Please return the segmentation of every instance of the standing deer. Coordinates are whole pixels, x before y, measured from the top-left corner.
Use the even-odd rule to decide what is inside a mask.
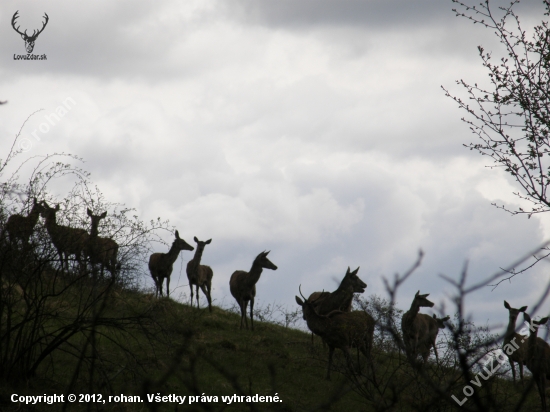
[[[249,300],[250,302],[250,307],[251,329],[254,330],[253,321],[253,310],[256,293],[256,284],[258,281],[264,268],[273,270],[277,270],[277,266],[272,263],[267,257],[270,252],[263,251],[255,259],[249,272],[238,270],[233,273],[229,281],[231,295],[236,299],[241,311],[241,318],[240,329],[243,329],[243,320],[246,325],[246,329],[248,329],[248,323],[246,315],[246,310]]]
[[[56,214],[60,208],[58,203],[55,208],[51,208],[45,201],[42,202],[43,210],[41,211],[41,215],[45,220],[45,225],[53,243],[59,254],[61,265],[61,270],[63,270],[64,259],[68,271],[68,257],[74,254],[80,267],[81,261],[81,256],[85,249],[88,242],[89,236],[85,229],[73,228],[66,226],[58,225],[56,219]]]
[[[156,287],[156,296],[160,295],[163,296],[162,286],[165,278],[166,282],[167,295],[169,298],[169,288],[170,278],[173,268],[173,264],[177,258],[180,251],[185,250],[194,251],[193,247],[179,237],[177,229],[175,232],[175,239],[168,253],[154,253],[150,256],[149,263],[149,269],[152,277],[153,277]]]
[[[104,274],[104,267],[108,267],[107,268],[113,277],[116,275],[117,267],[117,257],[119,245],[113,240],[109,238],[98,237],[98,228],[100,221],[106,217],[107,212],[105,212],[100,215],[94,215],[90,209],[87,209],[87,213],[91,220],[91,229],[90,234],[85,252],[90,259],[91,265],[100,264],[101,268],[101,278]]]
[[[426,353],[426,349],[424,344],[425,340],[428,340],[430,325],[437,324],[432,318],[427,315],[418,314],[420,307],[433,307],[435,304],[427,299],[428,294],[420,295],[419,290],[415,295],[409,310],[402,317],[401,328],[402,326],[403,339],[406,351],[411,361],[416,361],[417,355],[421,352],[425,361],[427,358]],[[427,353],[429,356],[429,346]]]
[[[197,304],[197,308],[199,308],[199,286],[207,298],[210,312],[212,311],[211,302],[211,285],[213,274],[211,267],[206,265],[201,265],[200,263],[204,249],[207,244],[210,244],[212,239],[205,241],[200,241],[194,236],[194,241],[198,244],[193,259],[188,262],[186,270],[191,292],[191,306],[193,306],[193,285],[196,285]]]
[[[542,325],[546,324],[549,318],[547,316],[539,321],[531,320],[530,316],[524,312],[523,316],[525,321],[529,322],[530,328],[530,334],[528,340],[526,361],[526,365],[531,372],[535,381],[541,398],[542,410],[543,412],[547,412],[546,397],[546,379],[550,379],[550,346],[542,339],[537,337],[538,332],[538,328]]]
[[[357,275],[359,267],[351,273],[349,266],[347,271],[338,288],[333,292],[313,292],[307,300],[314,305],[316,312],[320,315],[326,315],[334,310],[339,310],[345,312],[351,312],[354,293],[363,293],[367,286]],[[303,312],[303,319],[306,320],[306,316]],[[312,334],[312,344],[313,342],[313,332]]]
[[[305,298],[302,293],[300,286],[299,290],[303,300],[296,296],[296,301],[302,308],[309,329],[314,333],[322,337],[329,347],[329,355],[326,379],[330,381],[330,374],[334,350],[337,348],[343,351],[349,366],[353,370],[349,348],[356,347],[364,354],[368,362],[372,365],[371,351],[373,342],[373,337],[375,325],[375,321],[370,315],[363,311],[344,312],[337,310],[333,311],[327,315],[321,315],[316,311],[314,303]]]
[[[28,245],[31,236],[40,214],[44,209],[42,205],[38,202],[36,198],[33,198],[33,205],[27,217],[19,214],[11,215],[6,222],[5,229],[9,237],[9,241],[13,243],[20,239],[24,245]]]
[[[504,301],[504,306],[509,312],[509,320],[506,332],[505,332],[503,344],[503,348],[512,342],[514,346],[520,346],[512,353],[507,355],[511,366],[514,384],[516,381],[516,375],[514,362],[517,362],[519,366],[520,378],[523,384],[523,368],[527,354],[527,342],[525,342],[525,337],[515,332],[517,318],[520,312],[525,312],[528,306],[524,306],[519,309],[513,308],[509,305],[507,301]]]

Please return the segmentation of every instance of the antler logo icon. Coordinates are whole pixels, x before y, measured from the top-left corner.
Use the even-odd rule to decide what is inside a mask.
[[[19,33],[25,42],[25,46],[28,54],[32,53],[36,39],[40,33],[44,30],[49,20],[48,14],[44,13],[45,20],[43,23],[43,27],[39,30],[34,30],[31,36],[27,35],[27,30],[24,32],[19,31],[19,26],[15,27],[16,21],[18,17],[18,11],[16,11],[12,18],[12,26],[17,33]]]

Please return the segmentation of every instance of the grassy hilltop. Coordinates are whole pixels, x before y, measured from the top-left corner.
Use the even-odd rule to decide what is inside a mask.
[[[62,270],[57,253],[45,228],[38,226],[29,244],[0,239],[0,411],[101,411],[373,411],[500,411],[539,410],[540,400],[530,380],[514,385],[503,373],[483,377],[476,360],[499,344],[488,332],[457,318],[439,336],[439,364],[432,356],[427,364],[412,365],[400,348],[400,311],[376,296],[355,302],[379,321],[374,340],[372,369],[365,358],[352,350],[354,368],[349,368],[341,352],[336,351],[332,381],[325,381],[328,353],[318,338],[312,347],[310,334],[270,322],[255,322],[255,331],[239,329],[240,315],[214,306],[212,312],[176,302],[168,298],[158,298],[139,289],[133,281],[140,276],[138,259],[149,252],[141,243],[126,243],[127,255],[122,254],[122,269],[114,277],[108,272],[103,276],[88,263],[69,262]],[[84,398],[85,402],[29,405],[11,402],[12,395],[30,396],[82,394],[101,395],[101,399]],[[283,402],[245,403],[247,396],[276,396]],[[137,224],[127,238],[140,239],[151,230]],[[109,396],[123,396],[130,402],[109,402]],[[171,396],[187,397],[183,404],[175,403]],[[169,402],[148,402],[152,395]],[[235,396],[230,403],[221,398]],[[452,397],[464,402],[460,406]]]

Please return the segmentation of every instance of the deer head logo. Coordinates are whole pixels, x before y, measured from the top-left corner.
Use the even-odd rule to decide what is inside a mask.
[[[43,23],[43,27],[39,30],[34,30],[31,36],[27,35],[27,30],[24,32],[19,31],[19,26],[15,27],[16,21],[18,17],[18,11],[16,11],[12,18],[12,26],[17,33],[19,33],[25,42],[25,46],[28,54],[32,53],[34,47],[35,41],[39,34],[43,31],[47,24],[49,20],[48,14],[44,13],[45,20]]]

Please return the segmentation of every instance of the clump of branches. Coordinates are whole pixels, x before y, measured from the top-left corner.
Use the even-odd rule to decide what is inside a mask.
[[[496,56],[479,45],[478,50],[483,67],[487,69],[489,84],[484,86],[461,79],[456,82],[467,94],[463,97],[453,94],[442,86],[447,96],[453,99],[468,115],[462,119],[478,139],[464,146],[492,159],[490,167],[502,168],[519,184],[519,190],[514,193],[524,205],[513,208],[503,204],[492,204],[514,215],[523,214],[529,216],[550,211],[550,199],[548,191],[550,180],[550,32],[547,19],[527,30],[523,28],[516,10],[520,0],[511,0],[507,6],[498,7],[486,0],[473,6],[461,1],[453,0],[457,7],[453,10],[457,16],[465,18],[494,32],[503,48],[502,52]],[[537,260],[520,270],[511,269],[509,278],[532,267]],[[542,0],[545,16],[550,15],[550,1]],[[549,252],[541,258],[550,256]]]
[[[32,156],[17,163],[24,151],[16,145],[23,128],[17,134],[6,158],[0,162],[0,305],[0,381],[16,384],[27,381],[39,374],[43,378],[63,378],[62,385],[68,384],[68,389],[99,393],[112,390],[113,379],[136,379],[145,375],[137,351],[148,351],[132,337],[138,330],[150,338],[146,344],[150,347],[154,345],[157,322],[150,312],[156,304],[139,301],[129,302],[131,295],[120,293],[138,290],[140,278],[153,243],[162,240],[157,234],[158,230],[171,230],[167,222],[158,219],[145,224],[134,210],[118,204],[107,202],[97,187],[91,189],[88,173],[78,166],[82,159],[65,153],[42,156]],[[97,213],[106,211],[107,215],[99,229],[99,236],[114,239],[119,245],[118,257],[120,270],[101,279],[94,276],[95,270],[83,244],[81,255],[75,254],[69,267],[63,267],[49,233],[38,219],[28,240],[7,234],[6,224],[10,216],[18,215],[25,219],[36,202],[43,209],[43,201],[60,205],[57,224],[89,233],[90,220],[86,213],[87,207]],[[73,187],[60,199],[49,193],[50,184],[59,178],[72,179]]]

